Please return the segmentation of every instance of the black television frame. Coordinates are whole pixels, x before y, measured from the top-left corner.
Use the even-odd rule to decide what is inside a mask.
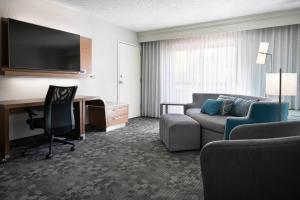
[[[81,60],[80,49],[80,35],[64,31],[57,29],[52,28],[31,23],[26,22],[10,18],[2,18],[2,53],[3,51],[2,58],[2,66],[14,71],[22,71],[20,70],[26,71],[30,71],[34,72],[34,71],[38,72],[69,73],[80,73],[81,71],[81,63],[80,58]],[[79,63],[78,70],[69,69],[71,70],[56,68],[30,67],[31,66],[17,67],[11,66],[10,47],[10,41],[9,26],[10,22],[9,24],[10,19],[15,21],[24,23],[38,27],[40,27],[55,31],[61,32],[73,35],[77,37],[78,37],[78,43],[79,49],[78,47]]]

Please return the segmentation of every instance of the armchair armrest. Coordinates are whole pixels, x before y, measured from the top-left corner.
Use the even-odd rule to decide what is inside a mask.
[[[230,140],[252,139],[261,139],[276,138],[280,137],[299,136],[300,134],[300,121],[290,121],[286,122],[275,122],[265,123],[251,124],[240,126],[235,127],[231,132],[230,136]]]
[[[226,120],[226,125],[225,129],[224,138],[225,140],[229,140],[230,138],[230,134],[231,132],[234,128],[239,126],[242,125],[254,123],[254,120],[248,117],[231,117]]]

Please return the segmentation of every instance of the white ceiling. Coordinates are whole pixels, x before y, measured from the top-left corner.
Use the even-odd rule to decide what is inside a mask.
[[[249,15],[296,8],[300,8],[300,0],[51,0],[52,2],[91,14],[95,15],[104,20],[138,32],[143,31],[170,27],[211,21],[230,18]]]

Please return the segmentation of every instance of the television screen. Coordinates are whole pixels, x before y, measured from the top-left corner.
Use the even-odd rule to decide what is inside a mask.
[[[80,36],[75,34],[27,23],[12,19],[8,19],[8,30],[9,68],[17,68],[39,70],[48,70],[69,71],[80,72]]]

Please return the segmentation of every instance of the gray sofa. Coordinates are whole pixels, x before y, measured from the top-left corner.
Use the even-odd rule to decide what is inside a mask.
[[[230,115],[222,116],[218,115],[212,116],[205,114],[201,113],[201,108],[204,102],[208,99],[217,99],[221,94],[211,93],[194,93],[192,97],[193,99],[193,103],[187,104],[184,107],[184,113],[190,117],[195,120],[200,124],[201,140],[201,147],[209,142],[218,140],[222,140],[224,139],[224,135],[227,117],[235,117],[233,116],[228,116]],[[239,95],[226,94],[222,94],[223,95],[237,97],[242,98],[248,100],[252,100],[267,101],[271,101],[270,99],[262,97],[249,96]]]

